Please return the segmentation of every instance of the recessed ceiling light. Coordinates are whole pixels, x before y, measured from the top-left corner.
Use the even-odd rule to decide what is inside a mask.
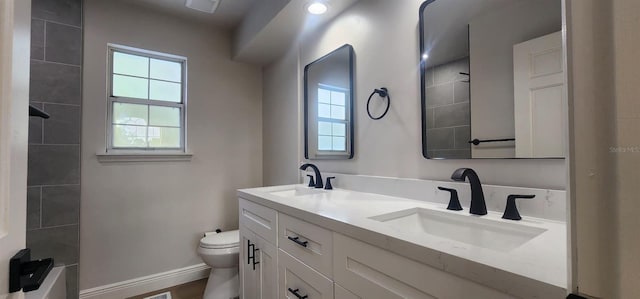
[[[429,57],[430,56],[426,53],[425,52],[422,56],[423,61],[424,60],[427,60]]]
[[[186,0],[185,5],[186,7],[199,11],[212,14],[213,13],[214,13],[218,6],[220,2],[220,0]]]
[[[326,13],[328,9],[328,7],[325,3],[317,1],[308,5],[307,10],[310,13],[316,15],[320,15]]]

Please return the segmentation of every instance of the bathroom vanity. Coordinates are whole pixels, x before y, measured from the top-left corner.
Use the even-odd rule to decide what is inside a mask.
[[[522,221],[505,220],[491,197],[501,197],[503,190],[496,186],[486,186],[489,212],[486,216],[470,215],[468,209],[468,185],[453,182],[411,181],[388,179],[398,192],[399,196],[360,192],[358,188],[326,190],[292,185],[239,190],[241,298],[350,298],[565,298],[567,279],[566,226],[564,221],[530,217],[525,208]],[[461,190],[461,200],[465,206],[463,211],[446,211],[445,192],[431,191],[438,184]],[[563,195],[550,190],[526,189],[539,193],[538,207],[524,204],[529,210],[544,213],[544,208],[561,202]],[[420,192],[428,200],[415,200]],[[382,189],[389,182],[376,184]]]

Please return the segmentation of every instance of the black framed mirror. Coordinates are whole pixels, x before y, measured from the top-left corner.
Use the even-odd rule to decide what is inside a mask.
[[[305,140],[305,159],[351,159],[354,155],[354,114],[353,110],[354,96],[354,51],[351,45],[347,44],[305,66],[304,71],[304,118]]]
[[[566,105],[566,87],[564,38],[562,34],[562,0],[427,0],[420,8],[419,14],[423,157],[430,159],[524,158],[565,158],[565,143],[564,128],[567,116]]]

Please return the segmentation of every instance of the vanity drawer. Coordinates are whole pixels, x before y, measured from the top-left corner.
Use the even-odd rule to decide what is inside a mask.
[[[330,278],[333,277],[332,264],[333,236],[332,232],[318,226],[281,213],[279,213],[278,236],[279,247],[296,258]]]
[[[291,298],[324,299],[334,299],[334,283],[320,273],[309,267],[284,251],[281,248],[278,253],[279,277],[279,290],[280,298],[284,299]]]
[[[277,246],[277,212],[274,210],[241,198],[239,200],[239,217],[240,225],[243,225],[267,241]]]
[[[429,266],[414,261],[385,250],[351,238],[335,233],[334,238],[334,281],[362,298],[373,299],[430,298],[466,298],[489,299],[514,299],[512,297],[492,289]]]

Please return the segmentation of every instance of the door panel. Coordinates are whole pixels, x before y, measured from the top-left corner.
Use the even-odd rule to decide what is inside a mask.
[[[516,158],[523,158],[564,157],[563,118],[566,113],[564,109],[564,98],[565,90],[562,49],[562,40],[561,31],[552,34],[527,41],[514,46],[514,101],[516,148]]]
[[[276,247],[258,236],[252,231],[241,225],[240,232],[240,297],[247,299],[277,299],[277,251]]]
[[[27,167],[28,115],[30,33],[30,25],[31,1],[11,0],[2,0],[0,4],[0,298],[23,298],[24,294],[20,292],[8,295],[8,278],[9,259],[21,249],[25,248],[26,222],[26,189]]]

